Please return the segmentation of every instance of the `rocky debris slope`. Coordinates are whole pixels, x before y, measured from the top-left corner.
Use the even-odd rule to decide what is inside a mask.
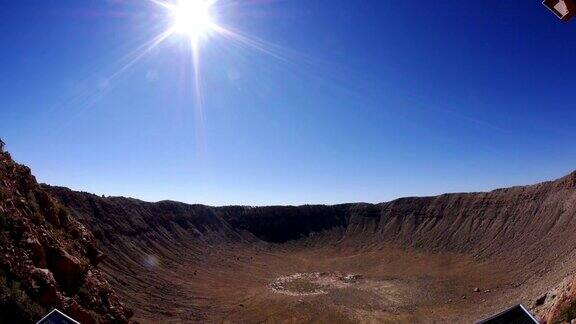
[[[35,322],[53,308],[57,308],[83,323],[128,323],[133,313],[123,305],[112,288],[104,278],[97,266],[104,256],[97,246],[97,242],[91,232],[71,216],[66,208],[60,204],[38,185],[29,168],[14,162],[9,154],[0,148],[0,322],[19,323]]]

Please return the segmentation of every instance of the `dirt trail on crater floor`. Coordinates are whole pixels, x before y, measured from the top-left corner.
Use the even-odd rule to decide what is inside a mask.
[[[570,307],[575,297],[569,294],[570,279],[576,269],[576,175],[572,174],[556,181],[530,186],[502,189],[486,193],[451,194],[434,197],[406,198],[382,204],[349,204],[333,206],[267,207],[211,207],[170,202],[149,203],[122,197],[105,198],[56,187],[46,188],[100,239],[109,258],[103,262],[103,270],[124,301],[135,311],[134,319],[143,322],[361,322],[365,323],[400,322],[472,322],[521,301],[543,319],[562,320],[562,307]]]

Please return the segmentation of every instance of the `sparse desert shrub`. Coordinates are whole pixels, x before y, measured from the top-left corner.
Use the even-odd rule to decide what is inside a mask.
[[[59,205],[58,208],[58,214],[60,218],[64,217],[68,217],[69,213],[69,212],[65,206]]]
[[[35,224],[40,225],[44,224],[45,220],[40,211],[40,208],[35,196],[33,192],[31,191],[30,191],[27,196],[27,206],[31,214],[31,219]]]
[[[27,196],[28,206],[32,211],[33,212],[40,212],[40,208],[35,196],[33,192],[31,191],[30,191]]]
[[[90,293],[88,289],[84,286],[81,286],[79,289],[77,294],[80,299],[82,300],[89,301],[90,299]]]
[[[16,281],[14,283],[13,281],[11,285],[10,286],[10,292],[11,294],[16,296],[16,295],[20,294],[21,290],[21,287],[20,282]]]
[[[33,211],[31,217],[32,221],[37,225],[41,225],[44,224],[44,217],[37,211]]]
[[[6,214],[2,211],[0,211],[0,230],[2,230],[6,228],[7,224],[7,219]]]
[[[68,209],[62,205],[58,204],[57,208],[58,210],[58,217],[60,224],[65,225],[68,223],[70,213]]]
[[[32,301],[25,291],[21,287],[20,283],[16,281],[10,281],[4,274],[0,273],[0,314],[2,314],[2,320],[8,323],[34,323],[45,315],[46,311],[43,307]]]
[[[1,291],[7,287],[7,280],[3,272],[0,269],[0,291]]]
[[[572,302],[569,307],[562,312],[562,318],[567,322],[572,322],[570,321],[576,318],[576,301],[574,302]]]

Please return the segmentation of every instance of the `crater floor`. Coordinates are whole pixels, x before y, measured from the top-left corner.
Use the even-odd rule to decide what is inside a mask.
[[[391,246],[381,246],[362,249],[336,245],[327,248],[316,246],[291,247],[273,246],[260,247],[240,246],[222,246],[193,251],[179,260],[164,259],[160,256],[153,256],[158,261],[151,267],[148,258],[140,260],[144,270],[135,277],[130,272],[124,273],[119,269],[108,269],[124,297],[136,311],[136,320],[143,322],[171,321],[246,322],[362,322],[366,323],[399,322],[471,322],[521,300],[522,289],[516,287],[514,271],[505,265],[475,261],[465,255],[411,251]]]
[[[104,198],[63,188],[50,187],[51,191],[100,241],[108,257],[102,264],[108,280],[135,314],[135,319],[141,322],[284,323],[320,322],[331,323],[359,322],[364,323],[400,322],[471,323],[521,302],[538,315],[562,314],[560,306],[571,307],[572,294],[565,295],[565,286],[576,270],[576,172],[555,181],[482,193],[448,194],[434,197],[404,198],[381,204],[347,204],[330,206],[268,207],[213,207],[169,202],[149,203],[122,197]]]

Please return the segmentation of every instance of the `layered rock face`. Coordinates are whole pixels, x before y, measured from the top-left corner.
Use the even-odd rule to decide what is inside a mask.
[[[67,208],[60,204],[38,185],[29,168],[15,163],[7,152],[0,151],[0,322],[11,323],[35,322],[53,308],[57,308],[83,323],[128,323],[132,312],[121,303],[113,289],[104,278],[97,266],[104,256],[91,232],[69,214]]]

